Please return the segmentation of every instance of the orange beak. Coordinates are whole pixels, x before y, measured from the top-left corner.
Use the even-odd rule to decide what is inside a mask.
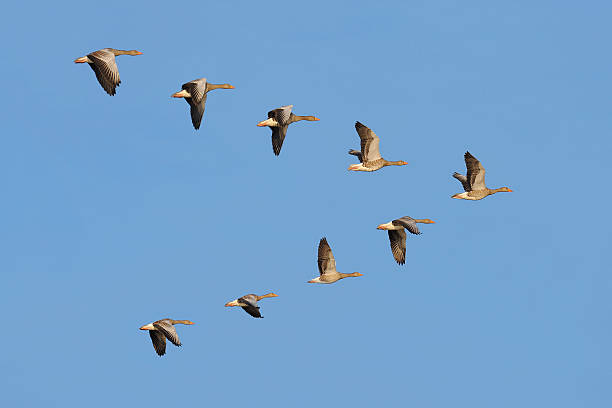
[[[380,225],[376,227],[378,228],[376,229],[382,230],[386,229],[381,225]]]
[[[317,283],[313,280],[311,280],[306,283]]]
[[[320,121],[320,119],[315,117],[314,120],[315,121]]]
[[[87,61],[87,57],[80,57],[82,58],[78,58],[74,60],[74,63],[86,63]]]
[[[508,192],[513,192],[513,190],[509,189],[508,188]]]
[[[139,51],[136,51],[135,55],[142,55],[143,53]]]
[[[259,127],[263,127],[267,125],[263,124],[263,120],[262,122],[260,122],[256,125]]]

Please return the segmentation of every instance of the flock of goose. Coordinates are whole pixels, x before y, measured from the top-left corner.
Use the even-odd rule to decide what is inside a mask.
[[[141,55],[141,52],[134,50],[125,51],[106,47],[73,61],[77,63],[88,63],[103,89],[111,96],[116,94],[116,88],[121,82],[115,57],[119,55]],[[407,165],[406,161],[389,161],[382,158],[379,149],[380,139],[371,129],[357,121],[355,127],[362,143],[359,151],[351,149],[348,153],[357,157],[360,163],[350,165],[347,170],[372,172],[391,165],[400,166]],[[464,155],[467,171],[466,176],[455,172],[452,176],[461,182],[464,192],[453,195],[452,199],[479,200],[498,192],[512,192],[507,186],[489,190],[485,184],[485,169],[475,157],[467,151]],[[196,130],[200,128],[208,92],[215,89],[235,89],[231,84],[210,84],[204,77],[183,84],[180,91],[173,94],[172,97],[184,98],[190,106],[190,113],[193,126]],[[419,235],[418,223],[430,224],[435,222],[429,219],[415,219],[406,216],[378,225],[377,229],[387,230],[392,254],[396,262],[401,265],[405,264],[406,250],[406,230],[412,234]],[[274,155],[279,155],[290,124],[299,121],[320,121],[315,116],[299,116],[292,113],[293,105],[286,105],[268,112],[268,119],[258,123],[257,126],[270,128],[272,132],[272,144]],[[195,323],[188,320],[176,320],[165,318],[142,326],[140,329],[149,331],[154,349],[159,356],[164,356],[166,348],[166,339],[176,346],[182,346],[174,325],[179,324],[191,325]],[[337,271],[335,259],[327,240],[324,236],[319,243],[317,260],[319,275],[307,283],[331,284],[347,277],[360,277],[361,273],[342,273]],[[261,296],[248,294],[225,304],[226,307],[240,306],[247,313],[255,318],[262,318],[258,302],[264,298],[277,297],[273,292]]]

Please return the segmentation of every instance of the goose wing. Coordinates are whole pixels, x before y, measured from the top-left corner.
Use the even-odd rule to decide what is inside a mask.
[[[362,152],[351,149],[348,152],[348,153],[357,157],[362,164],[363,162],[363,157]]]
[[[467,177],[459,173],[455,172],[454,172],[452,176],[461,182],[462,185],[464,189],[464,191],[468,192],[471,191],[471,188],[469,183]]]
[[[401,265],[405,264],[406,244],[406,233],[404,229],[399,230],[387,230],[388,234],[391,248],[393,256],[397,263]]]
[[[380,139],[371,129],[357,121],[355,124],[355,127],[359,136],[361,140],[361,148],[362,158],[363,162],[369,162],[381,159],[381,156],[379,150],[379,145]]]
[[[201,123],[205,109],[205,105],[207,97],[207,90],[206,92],[207,83],[205,78],[201,78],[196,80],[188,82],[182,85],[182,89],[187,91],[192,96],[184,98],[190,107],[190,112],[193,126],[196,130],[200,128]]]
[[[272,144],[273,150],[275,155],[279,155],[288,129],[288,125],[279,125],[281,126],[270,127],[272,132]]]
[[[290,118],[293,105],[286,105],[268,112],[268,118],[274,119],[279,125],[289,124],[289,120]]]
[[[250,315],[256,318],[263,318],[260,312],[260,308],[257,304],[256,298],[247,295],[242,297],[238,299],[240,304],[242,304],[242,308]]]
[[[114,53],[106,49],[102,49],[89,54],[87,56],[91,62],[89,65],[94,72],[99,83],[108,94],[112,96],[116,94],[116,88],[121,83],[118,68],[116,64]]]
[[[163,333],[157,330],[149,330],[149,334],[152,341],[153,346],[156,352],[159,356],[163,356],[165,354],[166,346],[166,341],[165,337]]]
[[[153,323],[153,326],[162,333],[172,343],[177,346],[182,346],[175,328],[168,320],[164,319]]]
[[[417,224],[413,218],[406,216],[392,221],[392,224],[397,226],[401,226],[408,230],[411,233],[417,235],[421,234],[421,233],[418,228]]]
[[[321,275],[331,272],[336,272],[336,263],[331,249],[325,237],[324,237],[319,241],[318,254],[318,268]]]
[[[467,179],[472,190],[483,190],[486,188],[485,183],[485,170],[481,163],[473,156],[467,151],[464,156],[465,161],[467,169]]]

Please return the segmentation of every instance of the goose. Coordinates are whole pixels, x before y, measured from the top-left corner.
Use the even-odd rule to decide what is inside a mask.
[[[330,284],[347,277],[356,277],[363,276],[363,274],[357,272],[351,273],[341,273],[336,270],[336,263],[331,249],[325,237],[322,237],[319,243],[318,250],[318,260],[317,260],[320,276],[308,281],[308,283],[313,283]]]
[[[94,72],[98,81],[102,87],[109,95],[114,96],[116,93],[116,88],[121,82],[117,65],[116,64],[115,57],[119,55],[142,55],[142,52],[134,50],[125,51],[111,48],[104,48],[74,60],[74,63],[88,63]]]
[[[201,78],[186,83],[182,85],[182,90],[171,95],[172,97],[179,98],[185,98],[185,101],[189,104],[191,117],[193,126],[196,130],[200,128],[201,121],[204,113],[206,100],[208,92],[215,89],[235,89],[235,87],[229,84],[212,84],[207,82],[206,78]]]
[[[291,123],[304,120],[311,121],[317,121],[321,120],[313,116],[300,116],[296,115],[291,112],[293,105],[286,105],[268,112],[268,119],[257,124],[258,127],[268,126],[272,131],[272,144],[274,155],[279,156],[287,131],[288,127]]]
[[[238,306],[242,307],[248,314],[256,318],[263,318],[260,312],[260,308],[257,304],[258,301],[265,298],[276,297],[279,296],[273,293],[269,293],[264,295],[260,296],[253,294],[248,294],[241,297],[225,304],[225,307],[229,307]]]
[[[140,330],[148,330],[155,350],[158,355],[162,357],[165,353],[166,347],[166,338],[176,346],[182,346],[174,325],[177,324],[193,325],[194,323],[188,320],[176,320],[165,318],[140,327]]]
[[[378,170],[385,166],[394,165],[403,166],[409,164],[404,161],[388,161],[382,158],[379,149],[380,138],[369,128],[357,121],[355,127],[361,140],[361,152],[352,149],[347,153],[357,156],[360,161],[360,164],[354,164],[349,166],[348,170],[355,171],[366,171],[370,172]]]
[[[419,236],[421,233],[418,228],[417,223],[431,224],[436,222],[429,219],[414,219],[408,216],[406,216],[391,221],[387,223],[378,225],[377,229],[388,231],[389,240],[393,256],[397,263],[401,265],[405,264],[406,244],[406,234],[405,229],[411,233]]]
[[[513,192],[509,187],[502,187],[494,189],[490,189],[485,186],[485,169],[479,161],[467,151],[464,155],[467,171],[467,177],[459,173],[455,172],[452,176],[461,182],[465,192],[453,195],[452,198],[458,199],[475,200],[480,200],[488,196],[498,192]]]

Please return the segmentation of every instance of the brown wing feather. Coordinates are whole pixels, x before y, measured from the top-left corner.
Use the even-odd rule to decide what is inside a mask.
[[[467,151],[464,156],[465,161],[467,170],[467,179],[472,190],[482,190],[486,188],[484,179],[485,175],[485,170],[481,163],[473,156]]]
[[[164,320],[153,322],[153,326],[163,334],[170,341],[177,346],[182,346],[175,328],[172,324]]]
[[[325,237],[323,237],[320,241],[318,249],[318,268],[321,275],[322,275],[328,271],[336,271],[336,266],[334,257],[330,247]]]
[[[405,263],[406,245],[406,233],[404,229],[399,230],[387,230],[388,234],[391,248],[394,258],[398,264],[402,265]]]
[[[380,140],[378,136],[369,128],[358,121],[355,123],[355,127],[359,136],[361,140],[361,146],[362,158],[364,163],[374,161],[382,158],[379,151],[379,144]]]
[[[157,330],[149,330],[149,334],[156,352],[159,356],[163,356],[165,354],[166,346],[166,340],[164,334]]]
[[[121,83],[118,69],[115,60],[115,55],[112,53],[104,50],[100,50],[95,52],[88,54],[88,58],[92,61],[89,65],[94,72],[98,81],[105,91],[110,95],[115,95],[117,86]]]

